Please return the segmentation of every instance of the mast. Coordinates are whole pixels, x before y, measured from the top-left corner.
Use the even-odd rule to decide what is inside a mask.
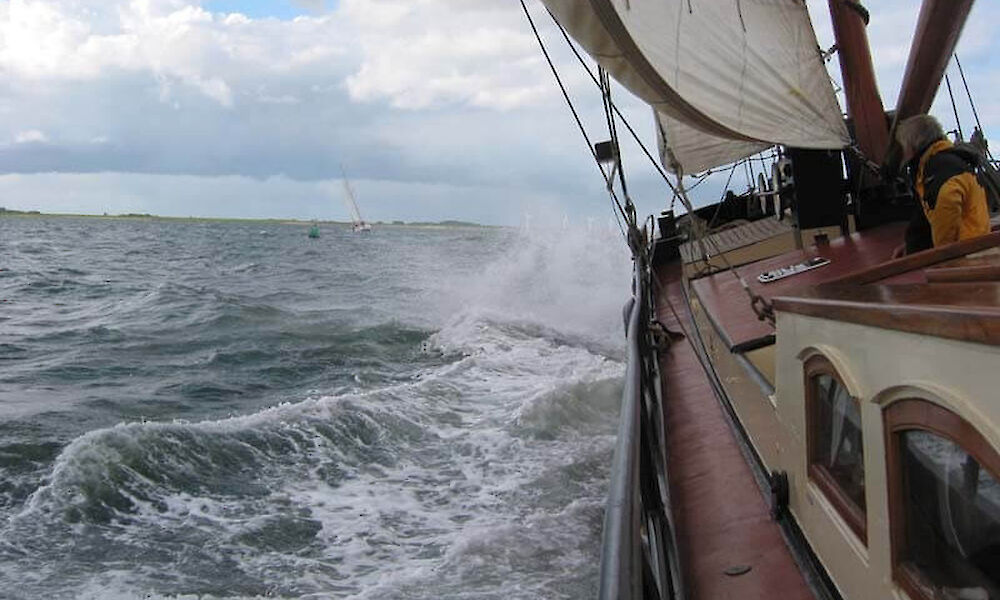
[[[889,139],[884,107],[877,85],[866,30],[868,14],[858,0],[829,0],[829,5],[844,85],[848,116],[853,122],[855,140],[862,153],[871,160],[878,162],[886,155]]]
[[[896,107],[895,121],[927,112],[931,106],[972,6],[974,0],[925,0],[922,5]]]
[[[345,191],[345,199],[352,217],[352,222],[356,225],[363,223],[353,190],[342,166],[341,165],[342,175],[342,181]]]

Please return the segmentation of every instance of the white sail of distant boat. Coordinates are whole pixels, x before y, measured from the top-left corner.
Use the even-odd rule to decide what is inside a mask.
[[[345,191],[345,200],[352,219],[352,227],[354,232],[371,232],[372,228],[371,224],[363,220],[359,210],[354,192],[343,168],[341,168],[343,176],[342,180]]]

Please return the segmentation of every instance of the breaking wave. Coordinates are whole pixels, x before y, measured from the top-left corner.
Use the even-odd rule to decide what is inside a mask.
[[[255,252],[232,252],[231,265],[215,267],[239,284],[209,287],[199,258],[190,277],[147,285],[124,276],[114,298],[75,299],[80,308],[58,326],[36,328],[1,351],[17,365],[7,382],[27,392],[30,383],[71,378],[95,387],[92,399],[55,395],[42,410],[19,412],[4,426],[11,443],[0,449],[0,474],[14,483],[0,490],[4,520],[0,528],[0,581],[19,598],[251,597],[466,598],[574,598],[592,593],[596,578],[599,531],[621,387],[620,304],[627,289],[627,262],[619,251],[594,246],[591,240],[546,235],[527,239],[507,230],[401,232],[396,240],[379,239],[380,231],[359,252],[381,253],[409,267],[380,269],[375,280],[333,293],[331,283],[293,279]],[[58,353],[42,358],[37,350],[56,347],[90,349],[84,365]],[[323,273],[323,247],[311,246],[314,262],[310,276]],[[260,245],[292,243],[277,234],[253,237]],[[17,397],[0,395],[0,410],[15,411]],[[356,239],[328,251],[339,256]],[[386,290],[410,289],[406,299]]]

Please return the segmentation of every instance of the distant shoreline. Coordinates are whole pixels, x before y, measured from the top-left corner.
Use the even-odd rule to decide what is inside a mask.
[[[195,216],[185,217],[163,216],[144,213],[107,214],[43,213],[39,211],[25,211],[0,208],[0,218],[7,217],[32,218],[50,217],[63,218],[81,218],[103,220],[128,220],[151,221],[186,222],[194,223],[203,222],[227,222],[309,226],[313,224],[341,226],[347,227],[351,226],[351,222],[327,220],[309,220],[282,218],[246,218],[224,217],[201,217]],[[473,222],[454,220],[449,220],[434,222],[426,221],[406,222],[397,220],[388,222],[378,221],[372,222],[372,225],[381,227],[406,226],[433,227],[460,227],[491,228],[496,226],[485,225]]]

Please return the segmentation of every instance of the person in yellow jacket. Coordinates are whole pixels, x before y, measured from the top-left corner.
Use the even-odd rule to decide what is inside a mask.
[[[917,247],[911,247],[911,231],[907,232],[907,253],[971,238],[989,233],[990,225],[986,193],[968,162],[950,149],[954,146],[947,138],[939,122],[929,115],[918,115],[904,120],[897,124],[896,138],[902,149],[904,162],[909,163],[917,196],[930,227],[930,239],[915,243]]]

